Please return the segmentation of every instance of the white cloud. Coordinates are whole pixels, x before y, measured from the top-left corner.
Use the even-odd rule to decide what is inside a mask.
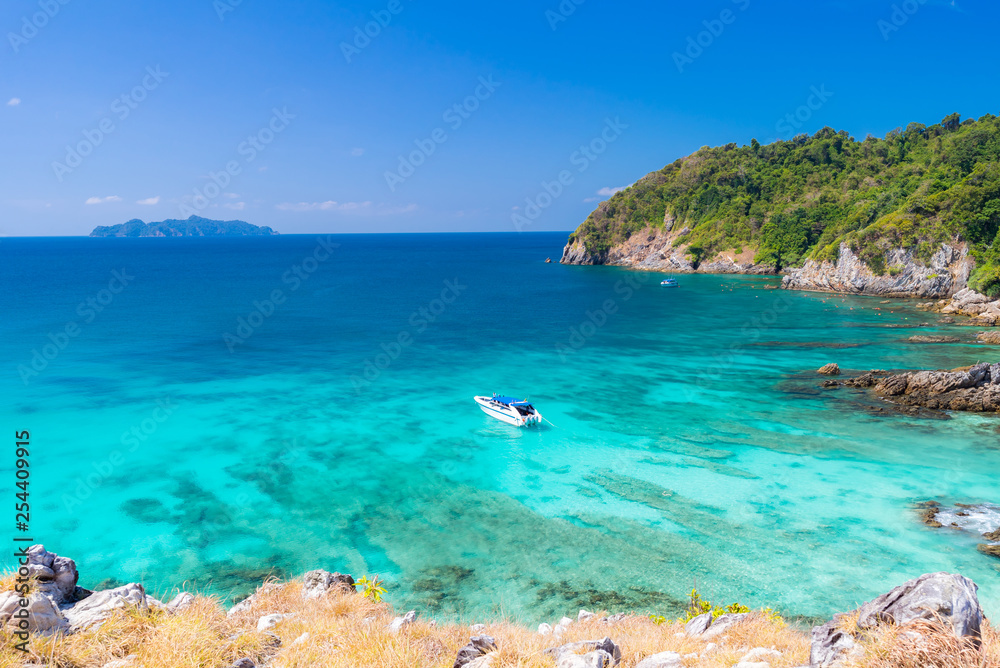
[[[238,199],[239,195],[235,193],[224,193],[223,196],[229,199]]]
[[[352,149],[351,154],[354,157],[359,157],[363,156],[365,152],[365,148],[356,148]]]
[[[136,203],[140,205],[154,205],[158,204],[160,200],[160,196],[156,196],[145,199],[139,200]]]
[[[339,202],[331,201],[315,202],[283,203],[276,205],[276,209],[284,211],[302,212],[321,211],[333,211],[347,213],[355,213],[371,215],[391,215],[412,212],[418,208],[416,204],[409,204],[405,206],[389,206],[384,204],[374,205],[372,201],[358,202]]]
[[[610,197],[619,192],[625,190],[628,186],[622,187],[605,187],[597,191],[597,195],[604,197]]]
[[[225,203],[222,205],[226,208],[241,211],[245,209],[246,203],[244,202],[233,202],[229,203]]]
[[[20,105],[22,99],[15,97],[13,98],[12,98],[7,102],[7,106],[16,106]]]
[[[95,205],[104,203],[121,202],[122,198],[118,196],[108,196],[103,198],[99,197],[91,197],[86,200],[84,204],[91,205]]]
[[[598,201],[602,198],[596,197],[588,197],[590,198],[585,198],[583,201],[586,203],[590,203]]]

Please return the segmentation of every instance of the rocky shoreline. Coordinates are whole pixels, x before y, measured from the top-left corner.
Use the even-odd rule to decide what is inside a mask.
[[[848,387],[870,390],[876,397],[901,407],[986,413],[1000,413],[1000,363],[981,363],[970,367],[946,371],[911,371],[899,373],[879,370],[871,371],[847,380],[827,380],[822,385],[827,388]],[[821,375],[836,376],[841,374],[839,366],[831,363],[817,371]]]
[[[962,324],[973,326],[993,327],[1000,326],[1000,299],[992,300],[988,297],[967,288],[958,292],[949,300],[943,300],[918,304],[918,308],[929,311],[937,312],[947,316],[965,316],[972,319]],[[989,336],[984,334],[979,338],[987,343],[1000,344],[1000,335]]]
[[[694,613],[676,623],[626,612],[608,616],[580,609],[575,618],[564,617],[554,626],[542,622],[536,631],[506,623],[439,626],[435,621],[421,621],[416,610],[397,616],[388,605],[369,599],[350,575],[317,570],[289,583],[270,582],[226,612],[214,600],[182,591],[166,604],[148,595],[139,582],[100,592],[79,588],[75,562],[36,545],[25,551],[20,578],[31,583],[30,591],[0,591],[0,632],[21,640],[27,653],[6,645],[0,651],[2,666],[71,665],[85,668],[152,668],[156,666],[230,668],[282,667],[299,665],[330,666],[493,668],[528,665],[561,668],[717,668],[861,667],[871,645],[909,657],[914,651],[931,657],[955,650],[988,661],[1000,660],[1000,638],[986,620],[977,596],[978,585],[959,575],[936,573],[921,576],[806,633],[792,629],[771,611]],[[200,632],[203,642],[219,645],[211,660],[207,648],[157,645],[150,654],[130,633],[141,633],[148,643],[162,643],[157,629],[168,635],[167,642],[190,641]],[[78,641],[90,648],[88,660],[63,660],[63,650],[72,654]],[[41,653],[30,649],[36,642],[45,645]],[[177,650],[189,658],[167,658]],[[186,623],[191,627],[170,640]]]
[[[950,529],[969,532],[986,542],[977,545],[978,551],[990,556],[1000,558],[1000,507],[989,504],[971,504],[955,503],[953,507],[947,507],[936,501],[927,501],[915,505],[921,520],[926,526],[935,529]]]
[[[965,243],[942,244],[926,263],[917,258],[913,250],[894,249],[887,252],[885,260],[888,270],[883,274],[876,273],[846,244],[841,244],[837,262],[807,260],[803,266],[780,272],[774,266],[754,263],[754,251],[725,252],[697,261],[691,256],[689,245],[679,241],[692,231],[686,227],[675,231],[675,221],[668,218],[662,228],[650,227],[613,246],[601,255],[590,254],[580,240],[573,238],[564,248],[560,263],[572,265],[598,265],[621,266],[639,270],[685,273],[773,275],[785,274],[781,286],[787,289],[902,298],[923,298],[946,299],[965,289],[975,265]]]

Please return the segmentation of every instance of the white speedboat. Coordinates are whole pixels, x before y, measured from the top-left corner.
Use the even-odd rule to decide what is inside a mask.
[[[494,395],[492,397],[478,396],[473,399],[487,415],[512,425],[520,427],[541,423],[542,416],[529,401],[519,401],[513,398]]]
[[[677,287],[679,286],[678,282],[676,278],[667,278],[661,282],[661,286],[666,287]]]

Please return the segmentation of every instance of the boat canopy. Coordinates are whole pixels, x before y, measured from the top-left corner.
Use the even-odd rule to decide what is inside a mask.
[[[509,406],[514,406],[527,407],[532,406],[531,402],[527,401],[520,401],[510,397],[493,396],[493,400],[499,403]]]

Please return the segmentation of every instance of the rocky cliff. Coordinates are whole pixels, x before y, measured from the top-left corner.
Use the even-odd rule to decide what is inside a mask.
[[[665,228],[648,228],[631,236],[625,241],[612,247],[605,254],[589,254],[582,240],[574,239],[564,247],[561,264],[623,266],[641,270],[687,273],[742,274],[776,274],[775,266],[753,263],[754,252],[730,253],[719,253],[705,260],[696,263],[688,253],[689,246],[679,240],[689,233],[690,229],[672,230],[672,222]]]
[[[825,127],[815,134],[767,144],[708,146],[648,174],[599,204],[570,236],[561,261],[567,264],[610,264],[651,270],[738,273],[789,273],[788,288],[894,296],[948,297],[966,287],[1000,297],[1000,118],[991,115],[964,121],[955,113],[932,127],[915,122],[880,139],[870,136],[860,142],[848,133]]]
[[[897,297],[947,298],[966,288],[969,277],[975,266],[966,246],[943,244],[926,264],[918,260],[912,250],[895,249],[886,254],[886,274],[879,275],[844,243],[840,247],[839,257],[836,262],[808,260],[803,267],[790,270],[783,280],[783,287],[790,289],[824,291]]]

